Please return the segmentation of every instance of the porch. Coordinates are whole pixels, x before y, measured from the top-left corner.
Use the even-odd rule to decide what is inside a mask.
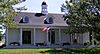
[[[9,48],[40,48],[38,47],[43,48],[57,48],[61,47],[70,48],[80,47],[84,47],[84,43],[90,40],[86,37],[88,37],[88,33],[80,34],[70,35],[72,34],[67,34],[63,33],[67,30],[63,28],[52,28],[49,30],[44,32],[41,28],[18,28],[16,29],[10,29],[7,31],[7,35],[8,34],[6,38],[7,38],[6,41],[6,47]],[[15,42],[15,44],[10,44],[14,42]],[[18,44],[16,44],[17,42]],[[19,44],[19,46],[17,45]]]

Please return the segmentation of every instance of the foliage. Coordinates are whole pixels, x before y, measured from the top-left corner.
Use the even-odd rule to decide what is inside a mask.
[[[69,26],[69,30],[67,30],[73,33],[81,33],[89,31],[95,32],[99,32],[99,30],[98,30],[100,27],[100,1],[98,0],[69,0],[71,1],[66,1],[66,5],[62,5],[62,10],[66,10],[68,11],[64,13],[66,13],[64,17],[64,19]]]
[[[100,54],[100,48],[73,48],[71,49],[67,49],[68,51],[76,53],[85,54]]]
[[[0,31],[0,42],[2,39],[2,35]]]
[[[95,33],[95,37],[94,38],[98,41],[100,41],[100,33]]]
[[[6,26],[11,27],[14,25],[13,18],[16,14],[15,12],[15,8],[14,10],[13,5],[15,5],[19,3],[23,2],[23,0],[0,0],[0,23],[4,23]],[[24,1],[25,1],[26,0],[24,0]]]

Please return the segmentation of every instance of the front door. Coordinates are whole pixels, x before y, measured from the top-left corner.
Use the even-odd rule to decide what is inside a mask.
[[[48,39],[51,44],[55,44],[55,32],[52,28],[52,30],[49,30],[48,35]]]
[[[78,36],[76,34],[72,34],[72,37],[73,45],[77,45],[78,43]]]
[[[22,31],[22,43],[25,44],[31,44],[31,31]]]

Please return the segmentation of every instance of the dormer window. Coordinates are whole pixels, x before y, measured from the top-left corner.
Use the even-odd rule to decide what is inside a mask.
[[[30,17],[26,16],[23,18],[23,22],[28,23],[29,22],[29,18]]]
[[[50,17],[49,19],[49,23],[52,24],[53,22],[53,18]]]
[[[52,17],[48,17],[44,19],[44,24],[53,24],[53,18]]]
[[[25,17],[22,17],[19,23],[29,23],[29,17],[27,16],[23,16]]]

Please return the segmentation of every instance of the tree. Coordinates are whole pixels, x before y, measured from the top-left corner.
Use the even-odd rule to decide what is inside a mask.
[[[2,35],[0,31],[0,42],[2,39]]]
[[[13,18],[16,14],[15,9],[14,10],[13,5],[15,5],[19,3],[26,1],[24,0],[0,0],[0,23],[4,23],[6,26],[11,27],[14,25]]]
[[[68,28],[69,28],[68,32],[73,33],[78,33],[91,32],[92,36],[91,34],[92,38],[93,41],[92,42],[93,46],[94,44],[94,33],[96,33],[100,32],[100,1],[98,0],[69,0],[71,1],[66,1],[66,4],[64,5],[62,5],[61,10],[65,12],[64,19],[69,26]]]

